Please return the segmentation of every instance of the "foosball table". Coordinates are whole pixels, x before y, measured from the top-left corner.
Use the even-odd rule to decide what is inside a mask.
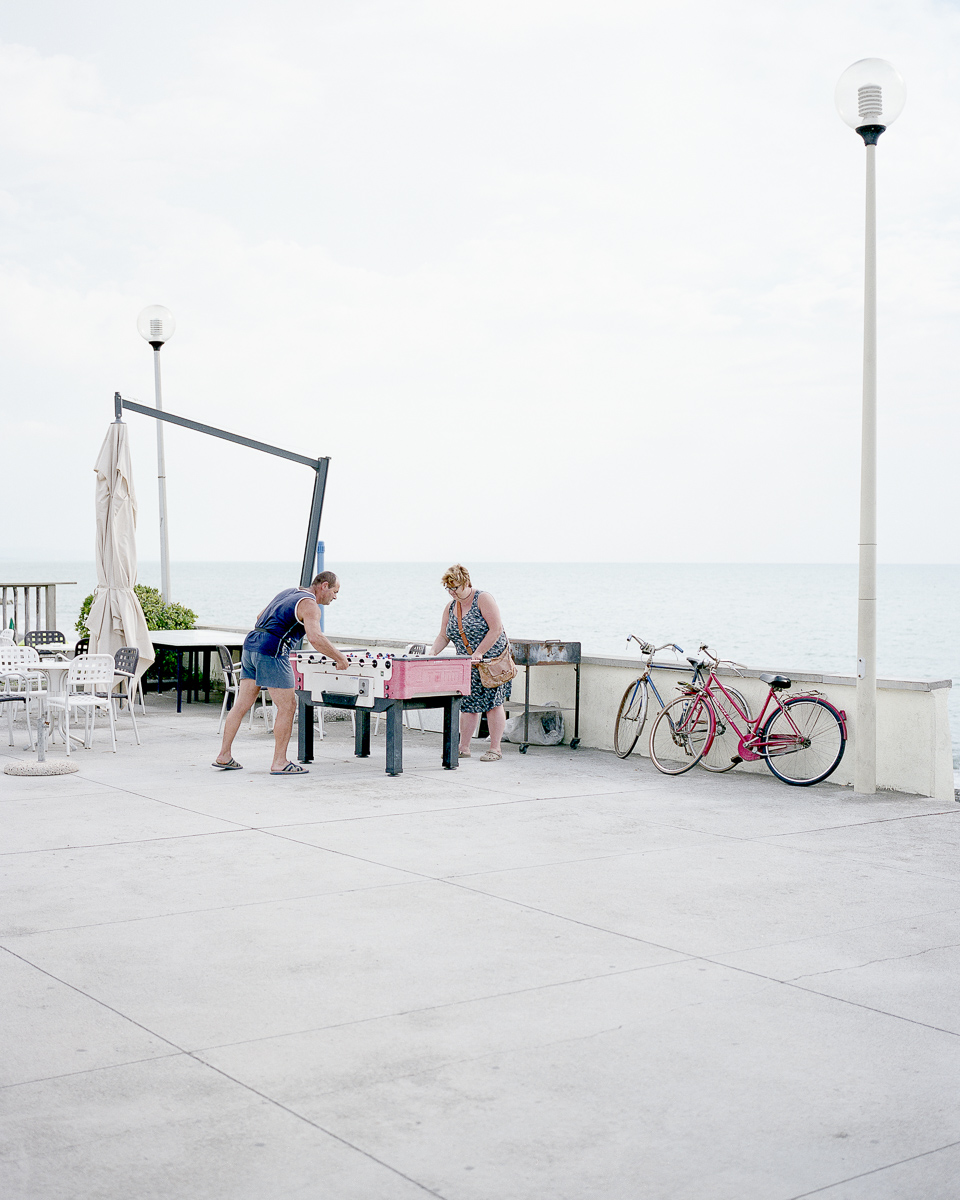
[[[442,766],[447,769],[458,768],[460,698],[471,693],[471,661],[467,656],[422,657],[363,649],[342,650],[349,666],[342,672],[330,658],[314,650],[293,652],[290,657],[295,676],[298,705],[298,755],[300,763],[312,763],[314,750],[313,707],[351,709],[355,722],[355,755],[366,758],[370,754],[371,714],[383,714],[386,722],[386,774],[394,776],[402,773],[403,711],[433,708],[443,709]]]

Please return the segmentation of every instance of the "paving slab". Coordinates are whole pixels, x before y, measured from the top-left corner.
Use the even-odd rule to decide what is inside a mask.
[[[673,952],[555,918],[440,882],[360,889],[339,894],[179,914],[150,920],[119,922],[3,939],[18,953],[187,1049],[297,1030],[608,973],[677,959]]]
[[[249,829],[219,833],[3,856],[0,883],[0,935],[58,929],[181,913],[404,883],[414,878],[407,873]]]
[[[842,855],[851,860],[867,862],[960,880],[960,805],[952,810],[931,815],[915,815],[784,836],[769,840],[775,844],[823,855]]]
[[[955,903],[955,885],[948,879],[905,873],[832,856],[817,856],[762,842],[725,839],[705,845],[664,850],[655,854],[613,856],[602,859],[602,868],[590,863],[576,862],[460,877],[459,884],[525,904],[535,909],[675,948],[682,953],[715,956],[732,951],[832,933],[879,919],[880,913],[889,918],[947,909]]]
[[[820,937],[812,937],[711,956],[715,960],[771,978],[791,982],[861,967],[875,962],[926,954],[932,950],[960,945],[960,907],[952,907],[948,910],[919,914],[900,920],[877,920]]]
[[[637,1200],[779,1200],[944,1143],[956,1131],[960,1105],[954,1082],[960,1058],[959,1039],[724,969],[686,961],[621,975],[308,1035],[206,1052],[205,1058],[403,1170],[442,1195],[463,1200],[508,1196],[513,1200],[579,1200],[582,1196],[633,1197]]]
[[[903,953],[859,966],[800,977],[794,983],[810,990],[949,1031],[960,1036],[960,1009],[957,1002],[956,980],[960,975],[960,937],[952,945]]]
[[[0,811],[0,854],[144,841],[225,831],[239,828],[236,824],[113,788],[98,788],[94,790],[7,800]]]
[[[818,1200],[956,1200],[960,1175],[960,1145],[956,1144],[924,1154],[818,1191]]]
[[[636,763],[628,776],[611,766],[611,779],[624,784],[635,801],[640,819],[663,822],[685,828],[739,838],[755,838],[861,824],[901,817],[942,813],[946,807],[931,798],[884,792],[867,797],[829,782],[809,788],[792,788],[767,775],[730,773],[718,775],[697,769],[675,778],[662,776],[648,760],[627,759],[622,762],[609,755],[620,768]],[[960,811],[951,807],[949,813]]]
[[[328,1196],[343,1200],[420,1200],[429,1194],[396,1171],[188,1057],[180,1057],[86,1073],[0,1091],[0,1121],[5,1149],[0,1160],[0,1193],[12,1200],[161,1200],[202,1197],[206,1200],[286,1200],[290,1197]]]
[[[147,780],[139,789],[142,794],[210,816],[252,827],[271,827],[322,820],[344,820],[399,813],[433,812],[445,809],[502,803],[504,799],[517,799],[500,793],[474,789],[463,784],[457,773],[405,770],[400,777],[390,778],[359,763],[351,772],[332,776],[314,765],[309,776],[284,778],[259,777],[246,771],[217,774],[212,782],[201,790]]]
[[[0,1069],[0,1088],[15,1084],[172,1054],[178,1050],[132,1022],[19,958],[7,950],[0,950]]]
[[[364,821],[329,821],[278,828],[275,832],[291,839],[404,867],[431,875],[453,877],[458,875],[601,857],[625,852],[646,853],[677,847],[717,842],[716,836],[642,821],[637,816],[637,805],[630,797],[589,795],[545,800],[517,799],[452,810],[385,816]],[[504,804],[512,810],[508,814],[501,811]]]

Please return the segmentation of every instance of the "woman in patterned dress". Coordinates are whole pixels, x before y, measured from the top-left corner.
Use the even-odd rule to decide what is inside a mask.
[[[458,654],[472,657],[471,693],[461,701],[459,757],[470,757],[471,741],[477,730],[481,713],[486,713],[490,737],[490,749],[480,757],[482,762],[497,761],[502,757],[500,745],[505,723],[504,702],[510,695],[510,683],[493,688],[483,687],[477,665],[482,659],[492,659],[504,651],[507,642],[498,607],[492,596],[473,587],[469,573],[461,564],[455,564],[442,576],[442,584],[452,599],[443,612],[440,632],[430,652],[435,656],[452,641]],[[458,602],[466,642],[461,634],[457,617]]]

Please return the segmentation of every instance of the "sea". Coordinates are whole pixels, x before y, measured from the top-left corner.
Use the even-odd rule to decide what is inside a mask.
[[[857,566],[850,564],[468,563],[475,584],[496,598],[508,633],[514,637],[579,640],[585,654],[634,656],[625,639],[632,633],[658,644],[671,641],[692,652],[704,641],[721,656],[759,669],[856,673]],[[960,565],[887,565],[878,567],[878,673],[882,678],[953,679],[950,703],[955,768],[960,769]],[[341,578],[340,595],[325,612],[326,631],[354,638],[386,637],[429,642],[439,633],[446,602],[440,579],[447,562],[337,562],[326,560]],[[280,589],[298,583],[300,564],[277,562],[180,562],[171,564],[171,598],[194,610],[201,624],[249,627],[266,601]],[[58,625],[70,637],[83,598],[96,586],[94,562],[0,562],[0,581],[76,580],[58,588]],[[141,561],[138,581],[159,587],[159,562]]]

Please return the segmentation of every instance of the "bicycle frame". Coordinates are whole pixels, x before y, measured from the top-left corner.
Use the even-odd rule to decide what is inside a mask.
[[[646,660],[642,670],[634,686],[634,690],[630,700],[630,707],[634,704],[639,690],[646,682],[654,694],[661,710],[665,707],[666,703],[660,693],[654,681],[652,674],[654,667],[652,660],[654,654],[661,650],[671,649],[682,655],[683,649],[675,644],[669,643],[656,647],[631,634],[626,641],[635,640],[640,646]],[[701,674],[702,666],[692,667],[693,673],[690,685],[700,688],[702,684]]]
[[[738,757],[742,762],[758,761],[771,754],[775,756],[793,752],[798,748],[796,739],[802,739],[803,735],[791,716],[789,706],[780,699],[780,689],[770,687],[761,710],[754,720],[748,720],[718,677],[714,666],[703,686],[696,690],[708,697],[716,710],[721,712],[739,738]],[[792,731],[788,734],[775,735],[769,739],[764,739],[759,732],[777,708],[783,713]],[[789,700],[804,698],[824,699],[819,692],[812,691],[789,694]],[[844,737],[846,737],[846,713],[835,709],[842,725]],[[737,717],[745,724],[746,730],[738,724]],[[709,751],[713,738],[705,749],[705,753]]]

